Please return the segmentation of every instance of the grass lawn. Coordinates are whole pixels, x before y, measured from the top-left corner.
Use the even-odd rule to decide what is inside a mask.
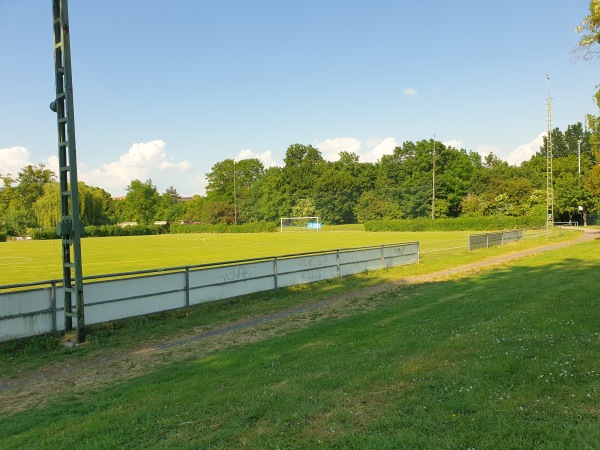
[[[84,276],[191,265],[315,251],[395,243],[419,241],[423,256],[448,248],[454,254],[466,255],[468,232],[366,232],[350,227],[340,226],[318,232],[263,233],[253,234],[183,234],[105,238],[82,238],[82,255]],[[11,241],[0,244],[0,286],[12,284],[61,279],[62,249],[60,240],[45,241]],[[545,238],[535,239],[539,244],[546,243]]]
[[[229,346],[226,350],[205,354],[190,353],[185,360],[155,368],[136,378],[100,388],[92,386],[56,396],[47,404],[14,414],[0,414],[0,448],[146,448],[551,448],[597,448],[600,437],[600,328],[600,299],[598,292],[600,241],[593,241],[516,261],[479,273],[431,283],[400,287],[368,299],[373,307],[309,322],[299,329],[253,343]],[[325,295],[330,283],[318,283],[305,289],[314,295]],[[226,317],[231,304],[224,303],[212,313]],[[147,322],[147,333],[151,334],[156,324]],[[354,277],[333,283],[354,282]],[[488,255],[503,250],[490,248]]]

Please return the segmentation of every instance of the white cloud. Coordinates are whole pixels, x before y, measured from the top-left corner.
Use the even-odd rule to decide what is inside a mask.
[[[282,166],[273,159],[272,152],[269,150],[259,154],[253,152],[249,149],[244,149],[237,155],[239,156],[234,157],[234,160],[237,161],[248,159],[257,158],[263,165],[266,168],[277,166]]]
[[[315,145],[322,153],[324,159],[328,161],[337,161],[339,158],[339,152],[344,151],[354,153],[359,156],[360,162],[377,162],[383,155],[392,154],[394,149],[398,144],[395,138],[389,137],[382,140],[374,137],[370,137],[364,142],[354,138],[342,137],[344,138],[337,138],[327,139]]]
[[[327,139],[315,145],[320,151],[324,159],[328,161],[337,161],[339,158],[339,153],[343,151],[360,154],[362,142],[354,138],[343,137],[341,138]]]
[[[407,96],[412,97],[417,95],[418,94],[417,90],[411,87],[412,88],[405,88],[403,91],[403,93]]]
[[[546,136],[547,132],[541,132],[535,139],[528,143],[519,146],[510,153],[506,158],[507,162],[512,165],[520,165],[523,161],[527,161],[540,150],[540,147],[543,146],[543,137]]]
[[[500,154],[501,149],[498,147],[486,144],[482,144],[484,145],[481,145],[476,148],[476,152],[484,158],[488,156],[491,152],[492,153],[497,156],[500,157],[499,152]]]
[[[0,174],[5,176],[9,174],[15,179],[21,169],[32,163],[29,161],[30,155],[29,150],[24,147],[15,146],[8,148],[0,148]]]
[[[374,163],[381,159],[382,156],[387,155],[393,154],[394,148],[398,146],[396,139],[392,137],[388,137],[380,141],[374,138],[370,138],[369,142],[371,149],[363,155],[361,155],[361,161],[366,162],[370,162]]]
[[[455,140],[450,139],[452,140],[443,141],[442,143],[448,148],[452,148],[460,150],[461,149],[463,145],[461,140]]]
[[[135,178],[143,182],[150,178],[160,193],[173,185],[181,195],[186,195],[199,192],[201,186],[193,187],[189,181],[192,170],[191,162],[185,160],[178,162],[174,161],[174,157],[167,154],[166,149],[166,144],[162,139],[143,143],[136,143],[116,161],[103,164],[99,167],[89,169],[85,163],[79,163],[79,179],[89,185],[101,187],[115,196],[123,196],[127,187]]]

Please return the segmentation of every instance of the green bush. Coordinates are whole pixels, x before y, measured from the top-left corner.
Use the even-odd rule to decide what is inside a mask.
[[[0,242],[6,242],[7,238],[7,233],[2,231],[1,233],[0,231]]]
[[[152,235],[164,234],[169,232],[169,225],[134,225],[122,227],[118,225],[102,225],[100,226],[89,226],[85,228],[85,235],[91,237],[102,237],[125,236]]]
[[[408,220],[391,220],[371,221],[365,222],[364,227],[366,231],[404,231],[402,232],[414,231],[486,231],[539,227],[545,225],[545,218],[537,216],[521,216],[517,217],[509,216],[486,216],[484,217],[472,217],[441,219],[432,220],[425,218],[420,218]]]
[[[37,229],[31,230],[30,234],[32,239],[37,240],[47,240],[58,239],[61,237],[57,234],[57,230],[54,228],[47,228],[43,229]]]
[[[278,229],[277,223],[261,221],[257,222],[238,225],[217,224],[213,225],[209,224],[172,224],[169,231],[173,234],[198,233],[250,233],[273,232]]]

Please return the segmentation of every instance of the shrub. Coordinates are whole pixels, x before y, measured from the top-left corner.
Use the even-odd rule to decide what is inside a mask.
[[[46,228],[44,229],[35,229],[30,232],[32,239],[37,240],[46,240],[59,239],[62,237],[57,234],[57,230],[54,228]]]
[[[6,242],[7,238],[7,233],[3,231],[0,231],[0,242]]]
[[[250,233],[273,232],[278,229],[277,223],[261,221],[260,222],[256,222],[238,225],[217,224],[213,225],[209,224],[172,224],[169,231],[173,234],[198,233]]]
[[[420,218],[408,220],[391,220],[371,221],[365,222],[364,227],[366,231],[477,231],[486,231],[501,230],[519,228],[527,228],[543,226],[545,223],[545,217],[533,216],[486,216],[484,217],[468,217],[441,219],[432,220],[424,218]]]

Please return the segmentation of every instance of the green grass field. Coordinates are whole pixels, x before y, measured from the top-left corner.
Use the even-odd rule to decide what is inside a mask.
[[[370,233],[346,227],[341,227],[328,231],[323,229],[321,233],[305,232],[247,234],[183,234],[105,238],[82,238],[83,276],[151,269],[155,269],[252,258],[324,250],[403,242],[421,241],[421,252],[467,246],[467,232],[395,233],[380,232]],[[0,285],[42,281],[62,278],[61,269],[61,240],[45,241],[11,241],[0,244]]]
[[[290,330],[269,334],[265,324],[266,338],[232,345],[214,352],[193,345],[183,359],[147,368],[134,378],[69,390],[20,413],[0,413],[0,448],[312,448],[459,448],[494,449],[498,448],[595,449],[600,441],[600,328],[600,299],[598,292],[600,241],[593,241],[507,263],[497,267],[436,282],[406,286],[351,303],[350,311],[319,317],[318,312],[300,325],[289,323]],[[176,336],[200,323],[223,323],[280,306],[321,299],[347,284],[356,287],[365,274],[345,279],[313,284],[298,290],[283,290],[276,296],[255,296],[192,309],[188,315],[173,313],[98,331],[91,345],[78,352],[38,349],[31,359],[62,361],[70,367],[112,343],[122,346],[133,333],[152,340],[163,326]],[[2,362],[27,367],[24,346],[2,349]],[[404,267],[381,272],[382,278],[403,276]],[[512,250],[505,247],[471,253],[486,256]],[[448,266],[448,258],[435,263]]]

